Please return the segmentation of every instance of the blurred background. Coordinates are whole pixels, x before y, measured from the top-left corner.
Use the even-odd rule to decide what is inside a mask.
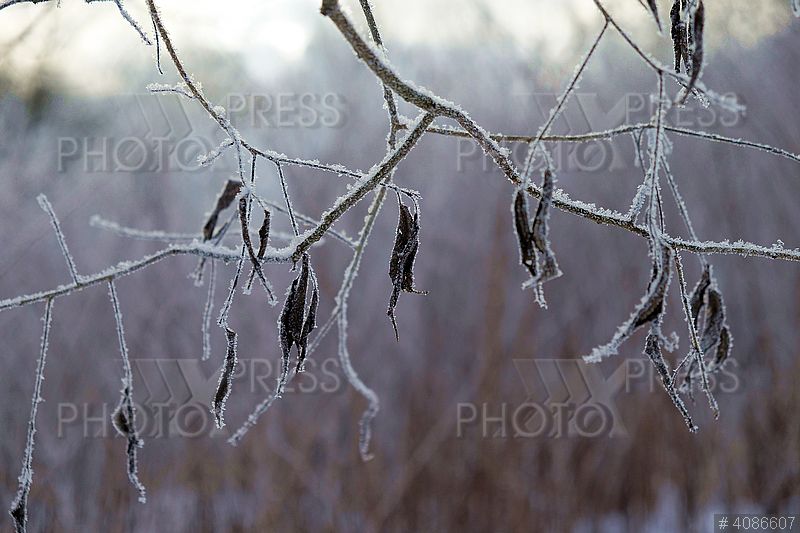
[[[305,373],[235,449],[225,440],[272,387],[279,358],[276,321],[281,308],[267,306],[262,290],[236,298],[230,321],[239,334],[240,364],[223,431],[215,431],[208,408],[224,354],[224,333],[212,327],[212,358],[202,362],[201,319],[207,288],[193,285],[194,258],[174,257],[118,282],[145,447],[140,453],[140,475],[148,490],[148,504],[140,505],[125,475],[124,443],[111,426],[122,370],[107,290],[100,286],[57,300],[37,435],[29,518],[32,531],[712,531],[714,512],[788,513],[800,511],[800,337],[800,268],[795,264],[733,256],[711,257],[735,340],[733,359],[713,384],[723,414],[715,422],[701,395],[689,406],[701,431],[691,436],[641,354],[645,334],[638,334],[602,365],[586,366],[579,358],[609,339],[642,296],[651,270],[644,239],[559,212],[551,217],[551,239],[565,276],[545,286],[549,309],[536,306],[518,262],[510,210],[513,188],[471,142],[428,134],[397,170],[396,183],[422,192],[422,242],[416,265],[417,284],[428,296],[402,295],[398,306],[399,344],[385,314],[390,288],[387,267],[398,209],[392,196],[382,210],[351,297],[349,347],[356,370],[382,399],[373,430],[373,460],[363,464],[358,455],[358,420],[367,403],[343,379],[333,334],[324,340]],[[0,12],[0,299],[44,289],[69,281],[49,221],[34,201],[45,192],[56,209],[80,272],[86,275],[160,249],[166,244],[133,240],[90,225],[92,215],[139,229],[198,234],[222,184],[236,169],[230,152],[209,168],[197,169],[196,158],[225,138],[196,104],[176,96],[147,94],[146,84],[179,81],[165,57],[163,77],[155,69],[154,48],[145,46],[110,3],[62,2],[13,6]],[[367,171],[384,156],[387,125],[380,87],[312,0],[219,2],[163,3],[163,18],[188,69],[254,146]],[[382,1],[374,6],[392,61],[403,75],[458,103],[490,131],[534,134],[602,24],[590,0]],[[707,84],[747,104],[745,116],[693,103],[668,115],[671,124],[755,140],[800,153],[800,113],[793,99],[800,82],[800,28],[784,0],[707,2]],[[701,238],[799,246],[800,165],[762,152],[673,136],[671,165]],[[579,133],[650,120],[655,77],[612,31],[603,41],[568,110],[554,127],[557,133]],[[9,506],[17,487],[43,313],[42,305],[0,312],[0,421],[0,501]],[[612,141],[553,147],[560,187],[576,198],[625,212],[642,177],[629,135]],[[285,169],[297,210],[315,218],[348,186],[346,178],[295,167]],[[672,46],[636,0],[608,1],[611,10],[649,51],[669,64]],[[321,317],[327,318],[351,250],[328,238],[312,255],[321,286]],[[687,350],[687,337],[674,284],[665,328],[683,339],[673,361]],[[276,170],[264,162],[258,168],[260,192],[279,201]],[[335,227],[355,237],[367,208],[364,201]],[[285,264],[266,269],[281,294],[294,275]],[[234,271],[220,265],[214,316]],[[672,234],[683,235],[676,208],[668,201],[667,222]],[[144,1],[125,4],[150,33]],[[699,277],[699,262],[684,256],[690,285]],[[291,228],[276,214],[274,244]],[[365,28],[356,2],[346,2],[363,32]],[[525,147],[508,146],[521,162]],[[670,3],[660,2],[663,20]]]

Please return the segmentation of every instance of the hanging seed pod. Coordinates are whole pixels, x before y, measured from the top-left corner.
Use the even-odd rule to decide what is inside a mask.
[[[390,259],[389,270],[389,276],[392,282],[392,291],[389,302],[387,312],[392,324],[397,340],[400,340],[394,311],[401,291],[418,294],[428,294],[424,291],[418,291],[414,285],[413,271],[415,259],[419,246],[419,207],[414,200],[415,211],[413,215],[408,207],[403,204],[398,193],[399,216],[395,239]]]
[[[208,217],[203,229],[204,242],[210,240],[213,236],[215,227],[220,213],[231,205],[241,189],[242,183],[236,180],[228,180],[218,198],[214,209]]]
[[[225,359],[216,392],[213,400],[211,404],[211,411],[215,418],[215,424],[218,429],[224,428],[224,412],[226,403],[232,389],[233,376],[237,363],[237,339],[236,334],[233,330],[226,328],[227,349]]]

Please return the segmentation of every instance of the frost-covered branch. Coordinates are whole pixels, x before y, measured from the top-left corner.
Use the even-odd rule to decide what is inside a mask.
[[[41,393],[47,354],[52,317],[53,299],[48,297],[45,302],[45,310],[43,319],[43,331],[41,339],[41,345],[35,373],[35,380],[33,393],[31,401],[31,410],[28,422],[22,469],[18,478],[19,484],[16,496],[9,511],[17,533],[25,533],[27,525],[27,503],[30,490],[33,480],[33,456],[38,406],[43,400]]]

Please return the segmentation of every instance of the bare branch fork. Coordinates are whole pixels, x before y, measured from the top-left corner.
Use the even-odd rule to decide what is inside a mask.
[[[0,310],[45,302],[44,327],[18,492],[10,511],[18,533],[26,530],[28,497],[33,477],[33,444],[54,300],[100,283],[108,285],[123,363],[123,387],[113,423],[126,440],[127,474],[142,501],[146,491],[137,474],[137,449],[142,445],[136,431],[132,375],[115,281],[174,255],[193,255],[201,258],[194,277],[199,285],[206,262],[211,262],[202,327],[203,359],[210,355],[210,326],[218,262],[237,264],[217,321],[228,339],[218,389],[210,407],[219,426],[224,426],[224,405],[234,384],[237,338],[227,320],[247,259],[252,269],[242,288],[247,295],[256,276],[272,302],[273,292],[263,267],[276,263],[290,265],[298,272],[287,293],[279,321],[282,372],[275,391],[262,401],[228,441],[236,445],[283,393],[286,385],[303,369],[304,362],[335,326],[338,333],[338,354],[346,379],[368,403],[359,423],[358,449],[363,461],[370,458],[371,423],[381,406],[377,394],[362,381],[352,364],[348,347],[348,300],[370,236],[390,188],[397,193],[400,216],[388,269],[393,284],[388,313],[392,319],[399,292],[419,293],[413,284],[413,266],[419,247],[420,195],[393,183],[395,171],[426,133],[472,139],[514,186],[514,226],[519,238],[521,261],[532,277],[524,286],[533,286],[537,301],[544,302],[542,284],[560,275],[548,234],[550,207],[599,223],[621,228],[648,240],[653,272],[644,296],[608,344],[596,348],[585,359],[596,362],[612,355],[638,328],[649,327],[643,354],[653,363],[672,402],[692,432],[697,429],[681,397],[699,383],[715,416],[720,411],[709,389],[709,375],[720,370],[729,358],[732,342],[721,292],[706,256],[725,253],[800,262],[800,250],[736,241],[701,241],[696,234],[668,162],[671,134],[762,151],[800,163],[800,155],[768,145],[665,124],[666,109],[692,96],[737,112],[742,107],[706,87],[702,81],[702,0],[678,14],[689,19],[695,29],[692,45],[676,40],[673,46],[686,66],[686,72],[664,66],[654,59],[623,29],[599,0],[593,0],[603,25],[543,124],[530,136],[487,132],[457,105],[401,77],[388,60],[369,0],[359,0],[372,41],[362,37],[336,0],[322,0],[321,9],[363,63],[380,81],[388,119],[385,154],[369,171],[363,172],[254,147],[241,136],[220,107],[213,104],[183,64],[154,0],[145,0],[153,26],[153,40],[128,13],[121,0],[84,0],[88,3],[110,1],[146,44],[156,43],[159,73],[162,43],[181,81],[177,86],[154,84],[148,87],[154,94],[171,93],[197,101],[228,138],[198,163],[210,166],[230,148],[235,151],[239,179],[228,181],[201,233],[143,231],[93,217],[92,224],[126,237],[167,242],[165,249],[91,275],[79,275],[54,209],[43,195],[37,200],[49,218],[72,281],[53,289],[0,300]],[[575,135],[556,135],[551,132],[610,27],[658,78],[657,110],[649,122]],[[626,215],[572,198],[554,187],[556,170],[549,158],[548,144],[613,139],[631,134],[645,177]],[[283,165],[301,166],[351,179],[348,190],[317,218],[296,211]],[[317,329],[319,292],[311,258],[314,249],[328,235],[353,249],[329,318]],[[682,310],[689,328],[690,350],[673,369],[661,351],[675,349],[678,344],[661,332],[661,325],[673,271],[677,272]],[[281,201],[261,197],[256,191],[256,163],[259,157],[274,163],[281,188]],[[372,200],[357,240],[333,228],[337,221],[373,191]],[[666,182],[690,237],[670,236],[664,231],[662,176]],[[688,288],[680,252],[697,253],[704,273],[692,290]],[[523,143],[529,146],[522,170],[518,169],[501,143]],[[288,216],[293,233],[285,236],[270,229],[272,212]],[[536,154],[544,156],[546,167],[541,186],[531,178]],[[398,114],[397,97],[420,110],[413,120]],[[262,219],[257,245],[250,232],[255,215]],[[36,4],[48,0],[0,0],[0,10],[25,1]],[[217,217],[231,206],[236,206],[225,223],[217,228]],[[539,200],[534,216],[529,218],[528,196]],[[674,99],[667,96],[668,79],[680,89]],[[291,348],[297,346],[297,365],[290,365]],[[436,117],[446,119],[451,125],[433,124]],[[270,243],[270,238],[287,241],[282,247]],[[651,9],[660,26],[657,8],[653,2]],[[401,197],[411,198],[413,213]]]

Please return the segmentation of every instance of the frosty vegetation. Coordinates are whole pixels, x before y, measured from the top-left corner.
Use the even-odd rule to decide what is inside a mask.
[[[44,195],[37,200],[51,221],[71,282],[55,288],[0,301],[0,310],[44,303],[44,324],[18,492],[9,512],[19,533],[26,530],[28,496],[33,479],[34,438],[54,300],[95,284],[107,284],[123,362],[121,398],[113,415],[114,428],[126,439],[126,471],[140,501],[145,502],[145,487],[138,477],[137,451],[143,444],[136,431],[132,375],[115,281],[173,255],[195,255],[199,262],[192,275],[197,285],[208,285],[201,329],[204,359],[211,356],[210,340],[218,262],[237,264],[215,321],[227,340],[217,392],[208,402],[218,427],[225,426],[225,402],[235,390],[237,335],[227,320],[238,292],[283,307],[277,324],[281,351],[280,372],[274,392],[260,402],[228,441],[235,446],[281,396],[326,335],[336,328],[338,335],[338,355],[347,380],[369,403],[360,420],[358,449],[364,461],[370,458],[371,422],[380,409],[379,396],[362,381],[352,365],[348,348],[348,302],[370,234],[387,198],[397,198],[399,213],[394,244],[380,243],[387,256],[387,327],[393,327],[399,341],[403,329],[394,316],[402,293],[421,293],[414,284],[414,263],[425,251],[422,243],[424,199],[417,193],[392,183],[395,170],[426,133],[469,138],[478,144],[511,183],[509,229],[517,235],[521,265],[531,276],[523,286],[541,306],[546,306],[544,285],[562,275],[555,255],[559,244],[549,242],[549,214],[553,208],[636,234],[648,241],[651,276],[640,301],[607,342],[593,349],[584,359],[595,363],[612,356],[639,329],[648,328],[643,355],[651,361],[665,390],[691,432],[698,430],[682,398],[700,390],[716,417],[719,411],[709,386],[709,375],[721,370],[730,356],[733,336],[726,321],[725,303],[710,261],[712,254],[736,254],[800,262],[800,250],[742,242],[711,242],[698,238],[669,166],[672,134],[754,150],[800,162],[799,155],[766,144],[666,125],[665,115],[670,106],[681,105],[689,98],[740,113],[743,107],[703,84],[705,10],[702,0],[675,0],[668,17],[659,12],[655,0],[639,1],[652,14],[655,32],[668,25],[675,62],[667,67],[646,53],[615,20],[599,0],[593,0],[598,12],[598,34],[571,76],[544,124],[532,136],[486,132],[463,108],[403,78],[390,62],[368,0],[359,0],[371,36],[363,37],[336,0],[323,0],[320,13],[336,27],[347,44],[380,81],[388,120],[385,155],[365,174],[340,165],[295,158],[251,145],[230,123],[223,108],[212,103],[182,61],[154,0],[147,0],[150,31],[128,14],[121,0],[114,0],[120,14],[146,45],[156,46],[157,70],[163,74],[163,59],[170,61],[177,74],[176,84],[154,83],[147,88],[155,94],[169,93],[195,101],[227,136],[220,145],[197,162],[206,167],[228,154],[237,160],[237,174],[221,185],[219,195],[196,234],[180,234],[123,227],[112,221],[93,217],[92,224],[124,237],[169,243],[160,252],[89,275],[78,274],[54,210]],[[567,106],[600,42],[613,31],[622,36],[630,51],[653,72],[656,110],[650,121],[578,135],[553,135],[549,130]],[[643,171],[641,185],[632,194],[630,209],[625,214],[571,198],[556,187],[557,175],[549,154],[556,143],[579,143],[603,138],[633,143]],[[283,169],[288,166],[299,166],[339,175],[351,180],[348,190],[317,217],[296,212]],[[331,314],[318,324],[320,294],[313,264],[314,249],[325,236],[352,249],[352,258],[343,275]],[[690,344],[672,363],[663,353],[678,351],[678,336],[661,331],[668,291],[676,284]],[[370,206],[360,233],[355,240],[334,229],[334,224],[369,195]],[[273,165],[280,179],[282,198],[268,199],[258,193],[257,164]],[[676,203],[687,233],[683,236],[666,233],[663,204],[668,196]],[[269,268],[290,266],[297,276],[284,292],[269,282]],[[697,256],[703,273],[690,289],[682,263],[684,255]],[[507,144],[522,143],[529,147],[522,169],[511,161]],[[289,217],[293,234],[271,232],[271,219],[277,215]],[[415,119],[400,115],[396,99],[400,98],[420,110]],[[545,164],[541,181],[532,174],[539,157]],[[0,10],[25,1],[3,0]],[[800,16],[800,2],[790,0],[794,14]],[[535,210],[528,204],[538,199]]]

